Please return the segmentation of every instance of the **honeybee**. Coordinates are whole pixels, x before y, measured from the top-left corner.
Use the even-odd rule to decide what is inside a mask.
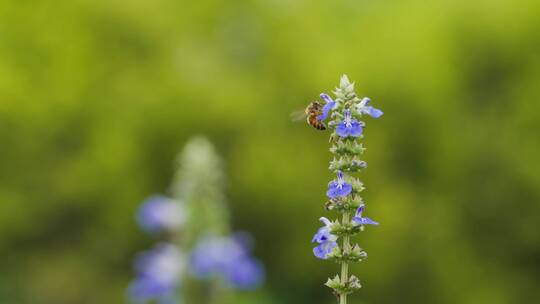
[[[292,113],[293,120],[297,120],[302,119],[305,117],[308,124],[318,130],[325,130],[326,128],[325,124],[321,121],[317,119],[317,116],[321,115],[323,107],[319,102],[313,101],[305,108],[304,112],[298,112]]]
[[[321,130],[325,130],[326,128],[325,124],[321,121],[317,119],[317,116],[321,115],[323,107],[319,102],[315,101],[313,102],[312,102],[307,106],[305,110],[305,114],[307,115],[307,123],[316,129]]]

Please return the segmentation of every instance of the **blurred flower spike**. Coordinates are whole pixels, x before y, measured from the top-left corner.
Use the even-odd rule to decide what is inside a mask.
[[[200,303],[213,302],[207,297],[230,298],[229,294],[236,289],[252,289],[260,286],[264,282],[265,274],[263,264],[251,255],[251,237],[246,233],[230,233],[229,215],[223,192],[223,183],[224,177],[221,158],[217,154],[213,145],[206,138],[196,137],[189,141],[177,158],[178,168],[171,186],[172,198],[161,195],[150,196],[141,205],[136,214],[137,222],[143,230],[156,235],[165,241],[152,250],[141,254],[135,260],[136,277],[127,290],[133,303],[144,303],[155,301],[160,304],[191,303]],[[231,288],[221,288],[221,283],[211,279],[217,277]]]

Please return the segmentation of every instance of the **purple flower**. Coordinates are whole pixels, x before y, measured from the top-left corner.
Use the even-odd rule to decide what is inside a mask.
[[[253,289],[259,286],[264,280],[265,274],[263,265],[257,260],[253,258],[245,257],[245,258],[236,260],[235,262],[228,270],[225,274],[226,276],[226,280],[235,287],[239,289]]]
[[[370,98],[366,97],[360,101],[360,102],[357,107],[359,112],[365,114],[367,114],[374,118],[378,118],[384,114],[382,111],[371,106],[368,106],[368,104],[371,100]]]
[[[320,259],[327,259],[333,248],[337,246],[337,236],[330,233],[331,228],[332,224],[327,218],[321,216],[320,220],[324,225],[323,227],[319,228],[317,232],[312,239],[312,242],[315,243],[315,242],[319,244],[313,250],[315,256]]]
[[[226,280],[231,286],[241,289],[251,289],[260,285],[264,279],[264,269],[261,263],[250,255],[248,248],[246,246],[245,237],[229,237],[207,236],[198,242],[191,254],[190,260],[192,274],[198,278],[204,279],[217,276]]]
[[[362,217],[362,214],[366,206],[362,205],[357,209],[355,216],[355,217],[352,218],[352,223],[356,225],[379,225],[379,223],[367,217]]]
[[[344,138],[349,136],[353,137],[357,137],[361,135],[363,130],[363,124],[356,120],[352,118],[352,116],[351,112],[348,108],[344,113],[344,120],[340,123],[338,124],[336,128],[336,132],[339,136]]]
[[[352,190],[352,185],[346,182],[345,182],[343,174],[340,170],[337,173],[337,180],[334,180],[329,183],[327,192],[327,196],[330,198],[334,198],[346,196],[350,194]]]
[[[130,285],[128,289],[129,295],[134,299],[142,301],[146,301],[152,299],[164,299],[170,297],[180,283],[180,276],[184,266],[183,254],[172,244],[161,244],[152,250],[141,254],[135,259],[135,268],[137,273],[137,277]]]
[[[321,115],[317,116],[317,120],[322,121],[323,121],[327,118],[330,111],[331,110],[336,107],[336,101],[332,100],[332,98],[328,95],[324,93],[322,93],[321,92],[320,97],[327,102],[326,103],[323,107]]]
[[[325,217],[321,217],[319,220],[325,225],[317,230],[317,232],[312,239],[312,242],[322,243],[327,241],[333,238],[335,236],[330,234],[330,231],[332,223]],[[337,238],[333,240],[335,241]]]
[[[137,220],[142,229],[149,232],[158,232],[164,230],[174,231],[182,228],[186,220],[186,214],[185,209],[182,203],[177,201],[163,196],[155,195],[144,201],[137,214]]]

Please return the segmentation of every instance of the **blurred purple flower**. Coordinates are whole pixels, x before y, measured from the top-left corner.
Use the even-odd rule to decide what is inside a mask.
[[[322,121],[323,121],[327,118],[330,111],[331,110],[336,107],[336,101],[335,101],[328,95],[324,93],[321,93],[320,96],[326,102],[324,106],[323,105],[322,114],[318,116],[317,115],[317,120]]]
[[[241,289],[252,289],[259,286],[264,280],[265,275],[263,267],[261,263],[250,255],[249,248],[245,246],[248,242],[244,234],[237,238],[234,234],[233,237],[207,236],[201,239],[197,244],[191,253],[190,260],[191,271],[195,277],[203,279],[215,276],[223,278],[233,287]]]
[[[132,299],[142,301],[147,301],[153,299],[165,299],[171,296],[180,283],[180,278],[184,265],[183,255],[173,244],[160,244],[150,251],[142,253],[135,259],[135,269],[137,273],[137,278],[129,285],[128,292]]]
[[[327,196],[330,198],[334,198],[346,196],[351,193],[352,189],[352,185],[346,182],[345,182],[343,174],[340,170],[337,173],[337,180],[334,180],[329,183],[327,192]]]
[[[239,289],[253,289],[259,286],[264,280],[265,274],[263,265],[257,260],[253,258],[248,257],[236,260],[231,266],[225,274],[227,280],[235,287]]]
[[[336,132],[339,136],[344,138],[349,136],[353,137],[357,137],[361,135],[363,130],[363,124],[356,120],[352,118],[352,116],[351,111],[348,109],[344,111],[344,120],[340,123],[338,124],[336,128]]]
[[[186,220],[186,212],[183,204],[179,201],[162,196],[154,195],[145,200],[139,209],[137,215],[137,220],[142,229],[149,232],[158,232],[164,230],[174,231],[182,228]]]
[[[366,97],[364,97],[357,106],[360,113],[367,114],[374,118],[378,118],[384,114],[382,111],[371,106],[368,106],[368,104],[371,100],[370,98]]]
[[[313,249],[314,255],[318,258],[322,259],[326,259],[332,250],[333,248],[337,246],[337,236],[330,233],[331,228],[332,224],[327,218],[321,216],[320,220],[324,225],[323,227],[319,228],[317,232],[312,239],[312,242],[315,243],[315,242],[319,244]]]
[[[379,225],[379,223],[367,217],[362,217],[362,214],[366,206],[362,205],[357,209],[355,216],[352,219],[352,223],[356,225]]]

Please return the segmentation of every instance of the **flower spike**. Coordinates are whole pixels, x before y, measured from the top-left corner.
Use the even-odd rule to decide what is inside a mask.
[[[335,155],[328,168],[338,176],[328,183],[326,194],[329,199],[325,204],[326,210],[332,210],[341,213],[340,219],[333,221],[323,216],[319,219],[324,225],[318,229],[312,238],[312,242],[317,244],[313,251],[314,255],[319,259],[335,261],[341,265],[341,275],[332,276],[325,285],[333,289],[334,293],[338,296],[340,304],[347,304],[347,295],[361,288],[359,280],[356,276],[349,274],[349,263],[360,261],[367,257],[367,253],[356,244],[351,242],[353,237],[363,231],[365,225],[378,225],[379,223],[363,215],[365,208],[359,193],[364,189],[362,182],[352,175],[367,167],[367,163],[360,158],[365,149],[360,141],[362,137],[365,123],[357,120],[365,114],[374,118],[380,118],[384,112],[369,105],[370,99],[364,98],[360,100],[354,90],[354,82],[351,82],[347,76],[343,75],[338,86],[334,92],[334,99],[324,92],[319,95],[325,103],[320,114],[317,119],[321,121],[328,119],[327,127],[334,130],[330,138],[331,147],[329,151]]]

